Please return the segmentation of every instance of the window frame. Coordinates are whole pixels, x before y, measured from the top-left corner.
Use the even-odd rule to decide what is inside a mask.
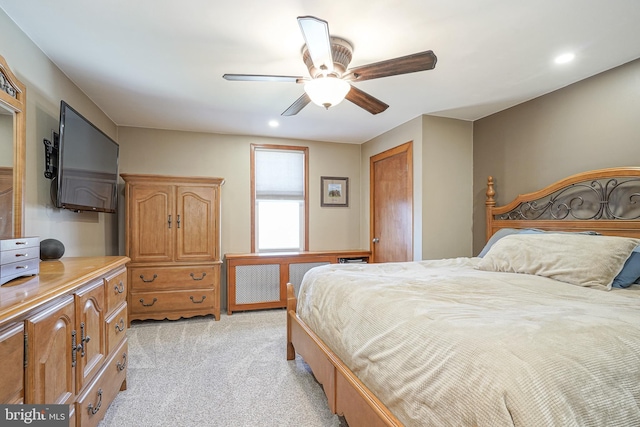
[[[255,150],[262,150],[297,151],[302,152],[304,160],[303,165],[304,170],[303,173],[304,181],[303,186],[304,224],[302,224],[304,228],[302,246],[304,251],[309,251],[309,208],[308,185],[308,177],[309,151],[308,147],[300,146],[272,144],[256,144],[252,143],[250,152],[251,174],[250,180],[251,190],[251,253],[258,253],[256,227],[257,227],[256,218],[256,187],[255,164]],[[261,253],[268,253],[266,250]]]

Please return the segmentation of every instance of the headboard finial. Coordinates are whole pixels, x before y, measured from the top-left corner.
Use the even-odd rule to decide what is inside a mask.
[[[485,201],[486,206],[495,206],[496,204],[494,197],[495,195],[494,185],[493,178],[492,176],[489,176],[487,182],[486,199],[486,203]]]

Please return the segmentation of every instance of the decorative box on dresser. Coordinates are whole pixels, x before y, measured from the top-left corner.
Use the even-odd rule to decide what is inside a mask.
[[[151,319],[161,320],[212,314],[216,320],[220,320],[220,271],[221,267],[220,232],[220,209],[222,178],[162,176],[158,175],[120,174],[125,182],[126,218],[126,254],[131,260],[128,266],[129,283],[128,306],[128,321]]]
[[[119,391],[126,389],[127,358],[126,317],[126,294],[127,290],[126,257],[83,257],[41,262],[39,275],[15,279],[0,287],[0,396],[1,403],[54,404],[70,404],[70,427],[87,427],[96,426]]]

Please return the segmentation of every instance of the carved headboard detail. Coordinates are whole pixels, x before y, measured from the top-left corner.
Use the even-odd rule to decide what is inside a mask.
[[[498,230],[502,228],[537,228],[549,230],[559,230],[578,231],[593,230],[602,234],[635,237],[640,237],[640,167],[626,167],[595,170],[573,175],[536,192],[520,195],[512,202],[504,206],[496,207],[493,177],[489,177],[486,195],[486,211],[487,239]]]

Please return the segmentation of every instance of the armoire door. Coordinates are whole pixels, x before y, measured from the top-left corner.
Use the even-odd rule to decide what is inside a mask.
[[[127,202],[129,233],[129,251],[128,255],[134,262],[168,262],[174,260],[175,235],[174,231],[178,225],[178,220],[175,213],[175,204],[174,187],[170,185],[151,185],[141,184],[131,186]]]
[[[26,388],[25,403],[32,404],[71,404],[75,397],[75,390],[74,377],[77,352],[73,350],[74,344],[78,345],[79,339],[75,330],[75,309],[73,296],[60,298],[60,302],[46,310],[26,320],[25,329],[27,336],[27,366],[25,370],[26,380]]]
[[[217,215],[216,210],[218,205],[217,200],[219,196],[217,187],[209,186],[177,186],[176,234],[177,233],[176,261],[212,261],[217,259],[218,224],[216,222]]]

